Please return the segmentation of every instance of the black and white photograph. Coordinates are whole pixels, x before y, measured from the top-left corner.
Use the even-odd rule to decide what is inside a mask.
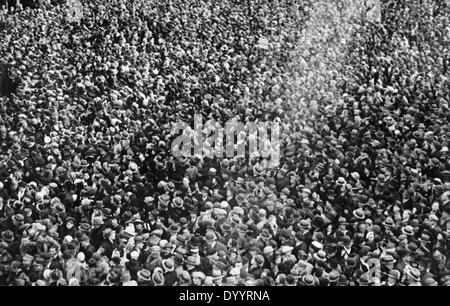
[[[0,0],[0,286],[90,287],[94,286],[181,287],[173,299],[198,302],[274,300],[268,287],[325,287],[450,286],[450,0]],[[227,287],[218,296],[207,287]]]

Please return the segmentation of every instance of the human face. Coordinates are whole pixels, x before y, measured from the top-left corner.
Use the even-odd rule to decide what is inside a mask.
[[[32,262],[33,261],[29,258],[25,258],[23,261],[24,268],[25,267],[27,268],[31,266]]]
[[[208,246],[213,247],[214,246],[216,241],[214,240],[207,240],[206,242]]]
[[[431,209],[435,212],[439,210],[439,204],[438,202],[434,202],[432,205]]]
[[[39,271],[43,270],[43,265],[39,263],[36,263],[36,261],[33,265],[34,270]]]
[[[195,277],[193,277],[193,284],[197,286],[201,286],[202,283],[201,278]]]
[[[410,216],[409,211],[405,210],[402,215],[402,219],[404,220],[408,220]]]
[[[141,231],[143,229],[142,224],[136,224],[135,227],[136,231]]]
[[[73,221],[68,221],[66,225],[66,228],[70,230],[74,226]]]

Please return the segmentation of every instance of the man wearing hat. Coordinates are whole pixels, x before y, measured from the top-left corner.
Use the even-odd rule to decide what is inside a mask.
[[[264,257],[260,254],[258,254],[251,260],[249,268],[249,273],[251,274],[257,279],[261,278],[261,276],[263,272],[263,268],[265,261]]]
[[[433,237],[436,237],[438,233],[439,233],[442,231],[438,224],[439,220],[439,219],[436,215],[432,214],[431,213],[428,217],[428,223],[425,224],[425,228],[431,233]]]
[[[170,258],[168,259],[163,259],[161,263],[161,267],[163,268],[165,281],[165,285],[170,286],[171,286],[176,283],[178,279],[177,274],[175,270],[175,265],[174,261]]]
[[[81,238],[79,251],[84,253],[86,258],[86,261],[90,261],[89,260],[96,251],[97,251],[95,247],[90,243],[90,239],[87,235],[83,235]]]
[[[154,286],[162,286],[167,285],[165,282],[164,272],[162,268],[160,267],[156,267],[153,272],[152,277],[152,282]]]
[[[406,281],[409,287],[410,286],[422,286],[421,280],[420,277],[420,272],[419,270],[408,265],[407,265],[404,270],[404,273],[406,277]]]
[[[142,257],[146,258],[144,266],[145,266],[145,268],[151,272],[155,270],[156,266],[157,267],[163,266],[162,265],[161,248],[157,245],[152,245],[154,246],[149,246],[147,250],[143,252],[146,254]]]
[[[227,250],[227,247],[218,241],[217,242],[217,237],[216,233],[212,231],[208,231],[205,236],[206,244],[206,250],[212,249],[218,252],[219,251],[224,251],[226,254]]]
[[[202,286],[203,284],[204,279],[205,281],[206,276],[203,272],[199,271],[196,271],[191,274],[192,276],[192,285],[195,286]]]
[[[16,232],[21,225],[23,224],[24,220],[24,216],[21,214],[15,214],[10,217],[3,222],[0,223],[0,231],[4,231],[9,230],[13,232]]]
[[[190,255],[192,256],[187,256],[184,262],[186,270],[190,272],[188,273],[193,273],[194,271],[198,271],[199,269],[201,258],[202,257],[198,256]]]
[[[97,216],[92,219],[92,229],[89,235],[90,236],[90,240],[93,246],[97,249],[101,246],[100,245],[103,241],[103,233],[106,227],[104,226],[103,217],[99,216]]]

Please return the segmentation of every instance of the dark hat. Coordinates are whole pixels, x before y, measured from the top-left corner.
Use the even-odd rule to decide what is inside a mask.
[[[418,247],[416,243],[412,242],[410,242],[407,246],[407,250],[412,253],[415,253],[417,251]]]
[[[369,284],[369,280],[366,274],[362,274],[359,279],[359,285],[362,286],[367,286]]]
[[[67,244],[67,249],[68,251],[72,251],[76,250],[76,244],[74,243],[71,243]]]
[[[340,274],[336,271],[334,270],[329,273],[328,278],[331,283],[334,283],[339,281],[339,278]]]
[[[272,236],[269,232],[268,230],[263,230],[260,235],[261,235],[262,238],[267,239],[271,239],[272,237]]]
[[[84,222],[85,223],[81,223],[79,228],[80,228],[81,231],[85,232],[89,232],[91,228],[89,224]]]
[[[392,217],[388,216],[388,218],[387,216],[383,223],[386,226],[391,227],[395,225],[394,220],[393,221]]]
[[[206,233],[205,237],[206,241],[213,241],[217,240],[217,237],[215,233],[210,231]]]
[[[419,239],[418,240],[423,243],[427,243],[431,241],[430,238],[430,236],[426,234],[423,233]]]
[[[230,222],[225,222],[221,224],[220,227],[223,232],[227,232],[231,231],[231,226]]]
[[[190,241],[190,245],[195,247],[199,247],[201,244],[201,238],[197,236],[195,236],[191,238]]]
[[[186,243],[187,240],[185,236],[180,234],[179,233],[176,237],[176,241],[182,244]]]
[[[50,253],[46,252],[42,254],[41,255],[42,259],[47,262],[50,260],[51,260],[52,257]]]
[[[132,215],[130,211],[125,211],[122,216],[123,216],[124,221],[125,220],[129,220],[132,219]]]
[[[173,233],[178,233],[180,229],[180,228],[177,224],[173,224],[169,227],[169,231]]]
[[[215,262],[214,265],[218,270],[223,271],[227,268],[227,264],[220,260],[219,260]]]
[[[15,222],[20,223],[24,221],[24,216],[21,214],[17,214],[12,217],[12,218]]]
[[[14,240],[14,233],[10,230],[6,230],[1,233],[1,235],[4,241],[9,242],[15,241]]]

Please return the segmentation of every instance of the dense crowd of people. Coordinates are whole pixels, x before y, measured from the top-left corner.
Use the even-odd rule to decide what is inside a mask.
[[[381,1],[381,20],[366,20],[363,8],[350,0],[269,1],[261,0],[173,0],[169,1],[83,0],[80,12],[67,5],[41,1],[38,9],[20,8],[0,14],[0,62],[17,88],[0,99],[0,285],[23,286],[316,286],[425,286],[450,285],[450,247],[449,71],[450,7],[447,1]],[[175,136],[171,124],[182,121],[191,123],[195,113],[223,124],[230,120],[280,122],[280,167],[267,167],[270,154],[230,158],[202,155],[174,157],[170,147]],[[261,46],[262,38],[270,44]]]

